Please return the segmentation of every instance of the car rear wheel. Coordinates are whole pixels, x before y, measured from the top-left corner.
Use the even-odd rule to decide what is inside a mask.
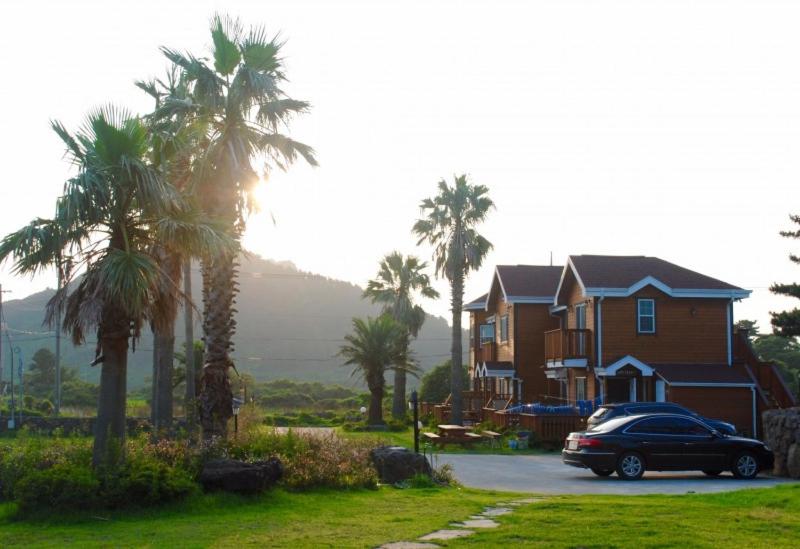
[[[756,458],[751,452],[743,452],[736,455],[733,461],[732,472],[735,477],[739,479],[752,479],[756,477],[759,471],[758,463]]]
[[[597,475],[602,477],[606,477],[611,475],[614,471],[613,469],[607,469],[591,468],[592,472]]]
[[[641,478],[645,470],[644,460],[640,454],[633,452],[628,452],[621,455],[617,463],[616,471],[619,477],[624,480],[637,480]]]
[[[720,470],[704,470],[703,473],[708,476],[718,476],[723,472]]]

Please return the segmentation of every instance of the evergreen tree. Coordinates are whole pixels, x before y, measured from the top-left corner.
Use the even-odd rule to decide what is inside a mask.
[[[786,311],[775,313],[771,313],[773,326],[776,334],[785,337],[791,337],[800,335],[800,308],[795,308],[790,311]],[[800,299],[800,284],[796,283],[788,284],[774,284],[770,287],[770,291],[776,294],[790,296]],[[793,231],[781,231],[780,233],[783,237],[796,239],[800,238],[800,229]],[[800,256],[790,254],[789,257],[792,262],[800,265]],[[790,215],[790,218],[793,223],[800,225],[800,215]]]

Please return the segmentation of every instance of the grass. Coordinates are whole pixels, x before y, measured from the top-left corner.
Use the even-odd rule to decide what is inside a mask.
[[[181,504],[125,512],[79,513],[69,516],[14,519],[11,504],[0,504],[0,547],[124,546],[143,547],[225,547],[247,545],[278,547],[372,547],[391,541],[412,540],[481,511],[483,507],[519,497],[513,494],[456,488],[406,489],[383,487],[378,490],[287,492],[280,489],[252,498],[221,494],[196,496]],[[669,496],[551,496],[540,502],[516,508],[512,514],[496,518],[502,525],[494,530],[479,530],[469,538],[438,543],[451,547],[588,547],[599,548],[740,547],[777,549],[796,546],[800,535],[800,483],[772,488],[714,494]]]
[[[463,446],[455,444],[448,444],[441,447],[433,447],[434,453],[486,454],[505,455],[527,455],[548,453],[549,451],[541,448],[521,449],[512,449],[508,447],[508,435],[504,437],[496,443],[495,447],[491,447],[488,442],[475,443],[471,446]],[[335,430],[341,437],[354,439],[361,438],[366,438],[378,440],[385,444],[401,446],[413,449],[413,431],[409,429],[405,431],[348,432],[339,428]],[[420,434],[420,449],[425,445],[424,438]],[[424,429],[420,432],[428,431],[431,429]]]
[[[81,513],[66,517],[45,517],[21,520],[13,519],[13,505],[0,503],[0,547],[61,547],[66,546],[89,547],[109,546],[126,547],[227,547],[249,545],[268,547],[374,547],[390,540],[414,539],[436,529],[447,526],[451,520],[463,519],[508,496],[500,493],[463,489],[399,489],[384,487],[378,490],[289,492],[277,490],[252,498],[221,494],[196,496],[185,503],[142,510],[99,513]]]
[[[512,514],[497,519],[503,525],[493,530],[484,530],[469,538],[447,543],[447,547],[507,547],[516,546],[558,548],[576,547],[597,548],[623,547],[642,548],[697,547],[701,548],[738,547],[779,549],[785,547],[797,547],[800,539],[800,483],[767,489],[747,490],[717,494],[669,496],[574,496],[550,497],[541,502],[519,508]]]

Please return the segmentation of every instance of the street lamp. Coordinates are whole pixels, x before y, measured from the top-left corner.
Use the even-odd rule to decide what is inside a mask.
[[[238,397],[232,397],[232,411],[234,418],[235,431],[235,435],[238,435],[238,417],[241,407],[245,401]]]

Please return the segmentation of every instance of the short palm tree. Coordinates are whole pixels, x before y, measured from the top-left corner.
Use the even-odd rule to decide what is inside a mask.
[[[112,464],[121,458],[125,434],[127,356],[130,342],[135,343],[146,323],[161,324],[165,317],[154,296],[164,291],[180,294],[160,265],[153,251],[160,242],[179,242],[196,253],[215,253],[232,248],[235,242],[216,226],[202,222],[175,191],[147,161],[149,142],[146,129],[140,120],[119,109],[108,107],[91,113],[82,129],[74,135],[57,122],[52,127],[66,145],[68,155],[77,168],[77,174],[66,182],[53,219],[39,219],[4,238],[0,244],[0,262],[13,255],[15,272],[32,274],[57,263],[64,274],[64,284],[48,304],[46,322],[52,324],[57,312],[63,310],[63,327],[76,344],[83,343],[90,331],[96,331],[97,341],[95,364],[102,364],[93,456],[94,465]]]
[[[281,55],[282,42],[268,36],[262,28],[252,28],[247,34],[237,20],[215,16],[212,21],[213,63],[209,64],[201,58],[162,47],[167,58],[181,68],[188,87],[188,97],[167,98],[157,112],[156,117],[182,116],[187,124],[203,130],[204,138],[194,157],[192,187],[206,213],[225,222],[238,237],[244,228],[247,215],[255,205],[253,193],[260,176],[253,166],[254,159],[266,159],[265,166],[274,165],[283,170],[300,156],[312,165],[317,165],[313,149],[281,133],[294,115],[306,112],[310,104],[287,97],[281,87],[286,80]],[[233,348],[232,339],[235,332],[234,305],[237,288],[236,254],[225,253],[204,257],[201,262],[203,281],[205,362],[199,401],[201,422],[205,439],[227,435],[227,420],[232,416],[232,396],[227,372],[234,365],[230,355]]]
[[[426,241],[434,247],[433,257],[436,275],[448,279],[451,289],[452,325],[451,360],[451,385],[452,421],[457,424],[462,423],[462,337],[461,322],[465,279],[469,271],[478,269],[492,247],[491,243],[477,232],[476,227],[483,222],[495,203],[488,197],[488,188],[482,185],[470,185],[465,174],[454,178],[453,187],[443,180],[438,183],[439,193],[434,197],[423,200],[420,207],[424,217],[416,222],[412,230],[419,238],[418,245]]]
[[[413,256],[404,256],[396,251],[385,256],[380,264],[378,273],[375,279],[369,281],[363,295],[375,303],[382,304],[383,313],[389,315],[406,329],[411,337],[416,338],[425,320],[426,314],[422,307],[414,303],[414,297],[417,293],[429,299],[439,298],[439,293],[431,287],[429,276],[423,272],[429,265]],[[395,418],[404,417],[406,409],[406,371],[400,367],[394,371],[394,388],[392,414]]]
[[[353,319],[353,333],[345,336],[346,343],[340,347],[339,355],[345,359],[345,365],[355,366],[351,375],[360,377],[365,381],[370,392],[370,399],[368,415],[368,425],[383,425],[382,404],[385,388],[385,380],[384,375],[386,371],[402,369],[406,372],[415,373],[419,370],[410,359],[408,352],[408,331],[387,314],[377,318]]]

